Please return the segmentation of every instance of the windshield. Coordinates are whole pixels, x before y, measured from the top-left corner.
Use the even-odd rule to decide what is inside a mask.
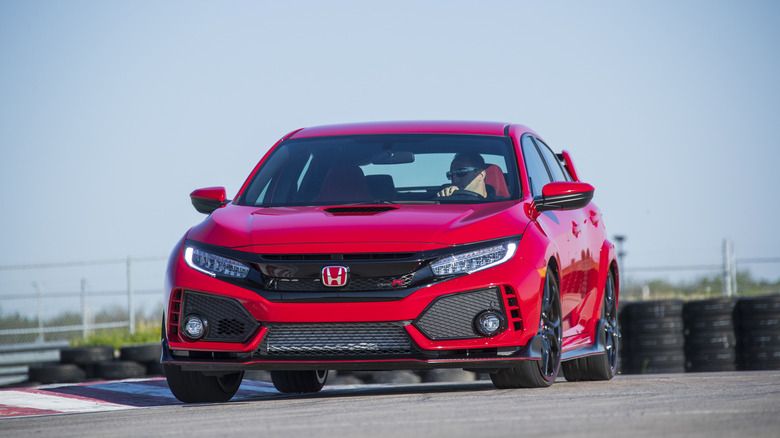
[[[339,205],[385,203],[478,203],[502,201],[521,197],[516,162],[509,137],[466,135],[421,134],[384,134],[306,138],[285,141],[279,144],[257,172],[239,198],[238,204],[265,207],[319,205]]]

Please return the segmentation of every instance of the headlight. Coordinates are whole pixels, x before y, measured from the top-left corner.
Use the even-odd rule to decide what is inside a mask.
[[[517,243],[506,243],[502,244],[446,257],[433,263],[431,267],[435,275],[441,276],[464,273],[471,273],[498,265],[510,259],[514,254],[517,247]]]
[[[188,266],[194,269],[214,277],[218,275],[235,278],[246,278],[249,272],[249,267],[237,261],[210,253],[197,248],[187,246],[185,249],[184,258]]]

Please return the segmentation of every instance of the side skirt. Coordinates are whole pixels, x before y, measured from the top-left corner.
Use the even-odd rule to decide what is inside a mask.
[[[606,352],[606,347],[603,342],[601,334],[604,329],[604,321],[600,319],[596,329],[596,336],[595,342],[588,346],[582,347],[567,351],[562,354],[562,361],[566,361],[599,354]]]

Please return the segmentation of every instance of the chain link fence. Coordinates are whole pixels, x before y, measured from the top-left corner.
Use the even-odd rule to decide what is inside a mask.
[[[162,296],[166,257],[130,257],[118,259],[56,263],[0,266],[0,345],[6,345],[63,341],[86,337],[97,330],[106,329],[125,329],[133,334],[139,321],[155,320],[159,322],[162,312]]]

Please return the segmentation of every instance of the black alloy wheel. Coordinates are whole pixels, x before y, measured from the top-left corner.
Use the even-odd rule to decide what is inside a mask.
[[[548,271],[544,295],[542,302],[542,312],[540,324],[540,334],[543,335],[542,354],[542,358],[538,363],[541,374],[543,378],[551,383],[557,375],[559,369],[561,357],[562,335],[562,320],[558,284],[552,273]]]
[[[611,380],[616,373],[618,356],[619,334],[618,323],[617,298],[613,274],[610,272],[607,278],[601,311],[600,330],[598,334],[600,343],[605,347],[603,353],[567,361],[562,364],[562,370],[567,381],[598,380]]]
[[[603,375],[603,379],[596,380],[610,380],[616,373],[617,369],[619,338],[620,336],[618,322],[617,297],[615,287],[615,281],[612,272],[610,272],[607,279],[604,304],[602,312],[603,323],[603,331],[605,347],[605,354],[609,368]]]
[[[501,389],[512,388],[519,388],[548,387],[554,382],[561,365],[562,339],[562,317],[557,275],[553,269],[548,268],[541,303],[541,311],[538,335],[541,335],[542,342],[541,349],[541,359],[533,361],[523,361],[511,368],[502,369],[491,375],[491,379],[496,387]]]

